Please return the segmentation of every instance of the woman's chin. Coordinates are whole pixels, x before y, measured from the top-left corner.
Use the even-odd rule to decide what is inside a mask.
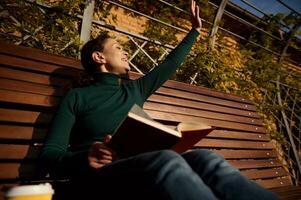
[[[132,70],[130,69],[132,68],[128,67],[125,69],[127,74],[129,72]]]

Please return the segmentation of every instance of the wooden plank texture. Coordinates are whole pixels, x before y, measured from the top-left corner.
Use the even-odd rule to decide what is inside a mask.
[[[0,101],[4,102],[13,103],[23,104],[34,105],[44,106],[49,107],[53,107],[57,106],[60,101],[60,98],[51,96],[40,95],[38,94],[33,94],[25,92],[12,91],[8,90],[0,89]]]
[[[37,159],[39,155],[40,149],[41,151],[41,146],[25,145],[6,144],[0,144],[0,160],[9,159],[21,160],[24,159]]]
[[[227,107],[222,105],[217,105],[211,104],[209,101],[208,103],[204,102],[187,99],[183,99],[171,96],[167,96],[155,94],[153,94],[148,98],[148,102],[155,102],[168,104],[173,105],[181,106],[185,105],[185,107],[196,109],[201,109],[209,111],[214,111],[222,113],[236,114],[237,115],[255,118],[260,118],[258,114],[256,112],[247,110],[243,110],[236,108]]]
[[[274,168],[272,169],[251,170],[246,170],[241,172],[246,176],[251,179],[262,179],[273,178],[277,177],[288,176],[288,173],[282,168]]]
[[[275,158],[277,155],[275,151],[276,150],[253,150],[247,149],[249,150],[245,150],[237,149],[239,150],[227,149],[218,150],[214,149],[216,150],[211,150],[218,154],[223,156],[224,158],[229,159],[252,159],[271,158]]]
[[[39,150],[41,149],[41,143],[37,143],[37,145],[27,144],[0,144],[0,159],[24,159],[30,149],[30,156],[26,158],[36,158]],[[212,150],[216,153],[223,156],[224,158],[232,160],[235,159],[235,160],[242,159],[261,159],[276,158],[276,152],[267,150],[263,151],[253,150],[226,150],[222,149],[224,150]],[[1,140],[1,135],[0,138]]]
[[[179,89],[183,91],[186,91],[194,93],[205,94],[209,96],[216,97],[223,99],[230,99],[230,100],[244,103],[249,104],[253,104],[252,101],[246,98],[232,94],[221,92],[217,91],[213,89],[207,88],[200,86],[196,86],[185,83],[180,82],[171,80],[169,80],[162,86],[175,89]],[[130,74],[130,78],[133,79],[137,79],[141,77],[141,74],[133,72],[131,73]]]
[[[63,87],[70,84],[70,80],[52,75],[47,75],[34,72],[29,72],[21,70],[13,69],[5,67],[2,67],[0,63],[0,77],[9,79],[14,80],[27,81],[25,82],[36,83],[40,84],[49,85]]]
[[[267,134],[253,133],[245,132],[241,132],[222,130],[214,130],[206,137],[215,138],[221,138],[234,139],[245,140],[262,141],[270,141],[270,139],[268,135]]]
[[[288,186],[284,186],[273,188],[270,189],[270,190],[278,195],[281,199],[286,200],[300,200],[301,198],[301,187],[299,187],[290,185]]]
[[[33,60],[29,60],[17,57],[8,56],[6,55],[0,54],[0,63],[5,66],[8,66],[20,69],[46,73],[51,74],[51,73],[59,75],[63,75],[63,76],[72,78],[73,77],[79,77],[82,70],[71,68],[66,69],[61,66],[51,64],[47,63],[41,63]]]
[[[27,93],[38,94],[42,95],[53,96],[62,97],[65,93],[66,92],[65,89],[61,88],[60,88],[33,83],[22,81],[8,79],[4,78],[0,78],[0,89],[8,90],[13,91],[18,91]]]
[[[204,95],[192,93],[184,91],[176,90],[168,88],[161,87],[155,92],[158,94],[162,94],[166,95],[175,96],[179,98],[188,99],[204,102],[208,102],[212,104],[221,105],[230,107],[237,108],[244,110],[256,111],[256,109],[254,105],[252,105],[236,102],[228,100],[225,100],[214,97],[212,97]]]
[[[229,160],[228,162],[235,167],[239,169],[253,169],[268,168],[281,167],[282,165],[282,164],[279,160],[275,159],[272,159],[268,160]]]
[[[0,125],[0,139],[13,140],[25,140],[42,141],[45,139],[47,130],[48,129],[35,127],[30,126],[4,125]]]
[[[81,63],[77,60],[75,59],[62,56],[53,54],[43,51],[37,49],[20,46],[13,45],[3,42],[0,41],[0,53],[3,54],[10,55],[16,57],[22,57],[29,60],[34,60],[47,63],[51,63],[57,65],[62,65],[66,67],[74,68],[78,69],[82,69]]]
[[[74,79],[78,78],[83,70],[79,60],[51,54],[39,50],[7,44],[0,41],[0,167],[0,187],[7,183],[17,184],[20,177],[35,180],[37,176],[36,164],[38,156],[47,133],[47,129],[55,110],[66,90]],[[187,121],[203,122],[216,127],[208,136],[196,144],[195,148],[209,149],[222,156],[232,165],[237,168],[247,177],[254,180],[265,188],[282,188],[277,190],[272,190],[285,199],[298,199],[301,195],[301,189],[293,188],[290,177],[283,167],[283,163],[278,160],[277,152],[272,144],[253,103],[249,100],[233,94],[229,94],[202,87],[198,87],[174,81],[167,81],[164,86],[158,89],[148,100],[144,107],[147,113],[155,119],[174,127],[178,122]],[[130,73],[130,77],[137,78],[141,76],[135,73]],[[0,200],[2,196],[0,191]]]
[[[261,133],[265,133],[267,131],[261,126],[254,126],[252,125],[239,123],[227,121],[213,119],[209,119],[201,117],[197,117],[184,115],[176,114],[175,113],[171,115],[170,113],[150,110],[145,110],[153,119],[160,120],[165,120],[173,122],[189,121],[198,122],[200,121],[208,124],[209,125],[221,128],[246,131]]]
[[[193,146],[198,147],[205,147],[210,148],[217,147],[222,148],[241,149],[273,149],[273,147],[272,143],[268,142],[249,141],[231,140],[214,139],[208,138],[204,138],[196,144]]]
[[[271,188],[282,187],[292,185],[292,183],[290,179],[290,177],[286,176],[288,177],[283,177],[275,179],[261,180],[257,180],[256,182],[262,186],[268,189]]]
[[[188,115],[199,117],[205,117],[209,119],[216,119],[229,121],[238,122],[255,125],[262,125],[262,121],[260,119],[256,119],[243,116],[239,116],[232,114],[226,114],[214,112],[205,111],[200,109],[196,109],[188,108],[184,106],[176,106],[159,103],[146,102],[143,107],[144,109],[158,111],[174,113]]]
[[[48,113],[43,113],[39,112],[22,110],[10,109],[0,108],[0,121],[7,122],[17,122],[21,123],[38,124],[40,123],[45,124],[49,124],[53,115],[53,112],[52,114]]]

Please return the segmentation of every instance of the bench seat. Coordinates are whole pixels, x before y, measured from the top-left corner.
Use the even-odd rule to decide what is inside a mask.
[[[3,196],[5,189],[17,184],[44,181],[53,181],[46,178],[42,178],[36,174],[36,160],[41,149],[51,120],[61,99],[74,81],[78,79],[83,70],[78,60],[50,54],[40,50],[17,46],[0,42],[0,183],[0,200],[4,198]],[[301,199],[301,189],[293,185],[291,178],[285,168],[283,163],[279,158],[279,154],[272,143],[259,115],[257,114],[255,105],[248,99],[239,96],[169,80],[151,96],[144,105],[144,110],[153,118],[171,127],[175,127],[180,121],[201,121],[218,128],[198,143],[193,148],[204,148],[209,149],[225,157],[231,164],[239,169],[244,175],[276,193],[283,199]],[[141,75],[131,73],[131,78],[136,79]]]

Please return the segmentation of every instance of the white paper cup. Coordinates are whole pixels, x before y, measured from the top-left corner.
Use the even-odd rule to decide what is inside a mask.
[[[5,196],[7,200],[51,200],[54,193],[54,191],[49,183],[45,183],[45,184],[32,185],[16,186],[7,191]]]

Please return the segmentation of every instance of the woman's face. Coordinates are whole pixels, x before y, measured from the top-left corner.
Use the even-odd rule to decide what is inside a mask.
[[[104,45],[103,52],[102,51],[104,58],[104,63],[107,70],[112,73],[120,75],[124,74],[128,74],[126,73],[131,70],[130,69],[128,58],[128,53],[124,51],[120,44],[116,41],[114,39],[108,38],[110,39],[107,39]]]

